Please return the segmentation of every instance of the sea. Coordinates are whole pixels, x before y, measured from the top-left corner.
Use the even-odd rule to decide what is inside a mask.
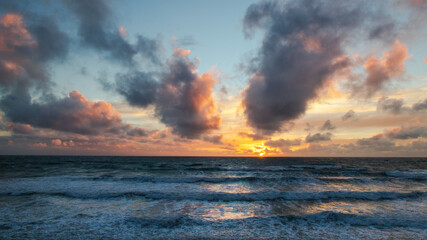
[[[427,158],[266,158],[230,157],[129,157],[57,156],[0,156],[0,239],[427,239]]]

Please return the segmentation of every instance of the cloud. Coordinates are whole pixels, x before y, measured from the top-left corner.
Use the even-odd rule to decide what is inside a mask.
[[[427,99],[418,102],[413,104],[412,107],[406,106],[404,106],[404,100],[402,99],[398,99],[383,97],[378,100],[377,107],[377,111],[390,112],[388,113],[396,114],[400,114],[404,112],[409,113],[421,112],[427,109]]]
[[[304,131],[311,131],[313,127],[312,125],[311,127],[311,124],[307,122],[305,123],[306,127],[305,126]]]
[[[63,59],[68,52],[69,38],[56,24],[51,18],[28,12],[18,6],[12,4],[11,7],[20,13],[8,13],[0,17],[0,88],[3,92],[0,102],[0,107],[4,114],[4,120],[8,121],[7,130],[20,134],[28,134],[34,131],[34,127],[74,133],[94,135],[111,133],[118,134],[131,134],[138,129],[122,122],[120,115],[111,105],[103,101],[97,102],[90,101],[77,91],[70,92],[69,97],[59,98],[54,95],[51,90],[52,83],[47,68],[48,63],[57,59]],[[30,92],[41,96],[37,99],[32,99]]]
[[[220,144],[222,143],[223,135],[213,135],[211,136],[205,136],[204,135],[203,140],[209,142],[216,144]]]
[[[7,90],[18,88],[22,90],[35,86],[45,89],[48,87],[50,79],[46,67],[47,62],[56,59],[62,59],[68,52],[69,39],[58,27],[53,20],[45,17],[39,17],[32,15],[29,19],[29,27],[24,21],[26,16],[16,13],[8,13],[0,17],[0,89]]]
[[[68,36],[63,32],[59,28],[54,19],[44,16],[38,19],[36,24],[29,24],[29,30],[37,43],[37,48],[38,58],[43,61],[54,59],[64,59],[68,52],[68,45],[70,44],[70,40]]]
[[[355,112],[353,110],[349,110],[348,112],[343,115],[341,119],[343,120],[341,121],[345,121],[351,118],[354,118],[355,116]]]
[[[377,105],[377,111],[381,111],[388,112],[395,114],[399,114],[406,109],[403,105],[404,104],[403,99],[396,99],[384,97],[383,97],[379,99]]]
[[[386,131],[384,135],[388,137],[388,138],[397,139],[410,139],[422,137],[427,137],[427,128],[425,127],[402,127],[400,128],[394,128],[388,131]]]
[[[12,131],[15,133],[22,134],[28,134],[32,132],[33,132],[34,128],[30,125],[29,124],[25,124],[15,123],[9,122],[7,126],[7,130]]]
[[[118,31],[120,35],[124,38],[127,36],[127,31],[123,26],[119,26]]]
[[[276,148],[280,148],[282,152],[288,152],[290,151],[290,147],[295,146],[299,146],[301,143],[301,139],[291,139],[293,140],[287,139],[280,139],[276,140],[270,140],[265,142],[264,145],[270,147]]]
[[[333,125],[330,120],[327,120],[319,129],[322,131],[331,130],[333,130],[337,127]]]
[[[189,56],[188,55],[192,52],[188,49],[177,48],[173,50],[173,56],[178,58],[183,57]]]
[[[83,43],[88,46],[100,51],[108,53],[112,59],[123,63],[124,64],[133,64],[133,58],[136,54],[140,54],[154,63],[159,63],[157,52],[160,48],[160,44],[155,40],[153,40],[141,35],[137,35],[137,44],[130,44],[123,36],[125,32],[124,26],[116,27],[112,20],[112,12],[109,5],[109,2],[102,0],[84,1],[86,0],[65,0],[66,5],[77,18],[79,23],[78,33]]]
[[[307,143],[323,141],[330,141],[331,139],[332,134],[329,132],[325,133],[317,133],[313,135],[311,135],[311,133],[308,135],[307,135],[305,140]]]
[[[385,86],[383,85],[392,79],[397,77],[402,76],[405,71],[405,60],[409,58],[407,46],[403,44],[396,40],[388,52],[383,52],[383,58],[374,56],[370,56],[364,63],[364,68],[368,75],[367,76],[361,85],[355,85],[353,88],[355,95],[361,95],[365,97],[370,97]]]
[[[417,103],[415,103],[412,107],[412,109],[415,111],[420,111],[427,110],[427,99],[423,100],[425,101],[421,101]]]
[[[243,132],[239,132],[238,135],[244,137],[249,138],[255,141],[260,140],[264,140],[265,138],[266,137],[261,134],[257,133],[254,134],[252,133]]]
[[[411,0],[408,2],[409,1],[404,1],[414,8],[419,10],[422,11],[427,9],[427,0]]]
[[[377,151],[391,151],[395,148],[395,143],[392,141],[384,138],[382,133],[381,135],[381,133],[368,138],[359,139],[356,143],[358,147],[366,150],[367,149],[371,149]]]
[[[51,139],[51,144],[55,146],[61,146],[62,144],[62,140],[58,139],[53,139],[52,141]]]
[[[245,109],[248,124],[257,129],[267,131],[271,133],[280,130],[284,122],[296,119],[305,113],[309,101],[315,99],[318,95],[318,91],[324,87],[333,76],[343,71],[351,65],[343,50],[343,44],[346,37],[367,18],[364,11],[359,4],[352,4],[348,2],[328,1],[307,1],[291,1],[282,4],[276,1],[265,1],[252,5],[248,8],[244,20],[245,32],[248,36],[256,27],[266,29],[266,33],[259,53],[252,61],[250,69],[253,73],[248,86],[245,90],[242,104]]]
[[[127,130],[127,135],[133,137],[143,137],[148,136],[148,132],[145,129],[141,128],[134,127],[128,126],[127,128],[128,132]]]
[[[197,74],[198,59],[192,60],[189,59],[190,50],[187,50],[179,48],[174,50],[171,58],[163,65],[162,74],[135,71],[125,74],[117,74],[115,83],[112,87],[128,101],[131,105],[141,107],[146,107],[151,104],[154,106],[155,114],[161,122],[173,128],[172,131],[182,137],[194,139],[199,138],[204,134],[210,133],[211,131],[219,128],[221,123],[221,116],[217,114],[216,103],[212,96],[213,88],[217,81],[214,75],[207,73],[200,75]]]
[[[212,96],[213,87],[216,82],[215,77],[208,73],[197,75],[197,62],[190,61],[187,55],[175,55],[167,64],[167,69],[162,78],[161,84],[158,93],[155,108],[156,114],[162,122],[169,126],[173,126],[173,132],[178,134],[183,137],[190,138],[196,138],[205,133],[209,133],[211,130],[218,129],[221,123],[221,118],[216,112],[216,106],[215,101]]]
[[[159,85],[151,73],[148,73],[136,71],[131,73],[123,74],[117,74],[116,79],[115,86],[115,90],[120,94],[126,98],[127,102],[131,105],[141,107],[145,107],[155,102]]]
[[[41,102],[32,101],[30,95],[10,95],[2,99],[0,105],[6,116],[14,124],[19,123],[24,124],[28,124],[34,127],[45,128],[66,132],[94,135],[109,133],[117,133],[122,130],[128,128],[122,122],[120,115],[109,103],[101,101],[97,102],[93,102],[86,99],[82,94],[77,91],[72,91],[68,97],[58,99],[54,98]]]
[[[409,26],[410,19],[406,20],[398,19],[383,11],[389,6],[384,2],[376,1],[368,5],[358,1],[324,1],[303,0],[299,1],[261,1],[248,7],[244,19],[244,31],[246,36],[250,37],[258,27],[266,31],[260,48],[256,56],[250,60],[247,68],[251,74],[248,85],[243,94],[242,105],[245,111],[248,125],[269,134],[280,131],[284,123],[301,117],[305,112],[310,101],[315,100],[323,88],[329,86],[331,79],[350,74],[350,81],[358,78],[352,74],[352,69],[357,67],[357,62],[353,61],[345,51],[353,47],[349,47],[350,42],[370,40],[383,43],[390,43],[391,35],[395,39],[399,37],[400,29]],[[397,39],[392,45],[389,51],[384,52],[382,58],[373,56],[367,58],[364,67],[367,74],[361,82],[351,83],[354,96],[370,97],[375,93],[385,87],[390,80],[402,76],[405,71],[405,61],[409,58],[407,47]]]

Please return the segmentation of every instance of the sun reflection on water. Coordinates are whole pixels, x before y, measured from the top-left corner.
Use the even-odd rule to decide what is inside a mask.
[[[239,183],[231,183],[229,184],[215,184],[217,185],[209,184],[201,184],[200,187],[205,189],[211,192],[220,193],[234,194],[243,193],[249,193],[253,192],[253,189],[248,186],[247,184]]]
[[[209,207],[207,206],[192,213],[192,215],[202,217],[209,220],[218,220],[239,219],[248,218],[257,216],[256,212],[256,206],[249,206],[245,204],[232,204],[232,205],[225,203],[218,203],[213,206]]]

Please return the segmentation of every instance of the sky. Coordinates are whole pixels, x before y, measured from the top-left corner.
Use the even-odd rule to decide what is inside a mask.
[[[0,154],[178,156],[343,156],[366,157],[427,157],[427,24],[427,0],[348,1],[328,0],[202,1],[72,0],[6,1],[0,1]]]

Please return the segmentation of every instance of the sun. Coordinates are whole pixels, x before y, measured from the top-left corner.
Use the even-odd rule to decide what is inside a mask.
[[[260,152],[259,155],[261,157],[263,157],[265,154],[265,152]]]

